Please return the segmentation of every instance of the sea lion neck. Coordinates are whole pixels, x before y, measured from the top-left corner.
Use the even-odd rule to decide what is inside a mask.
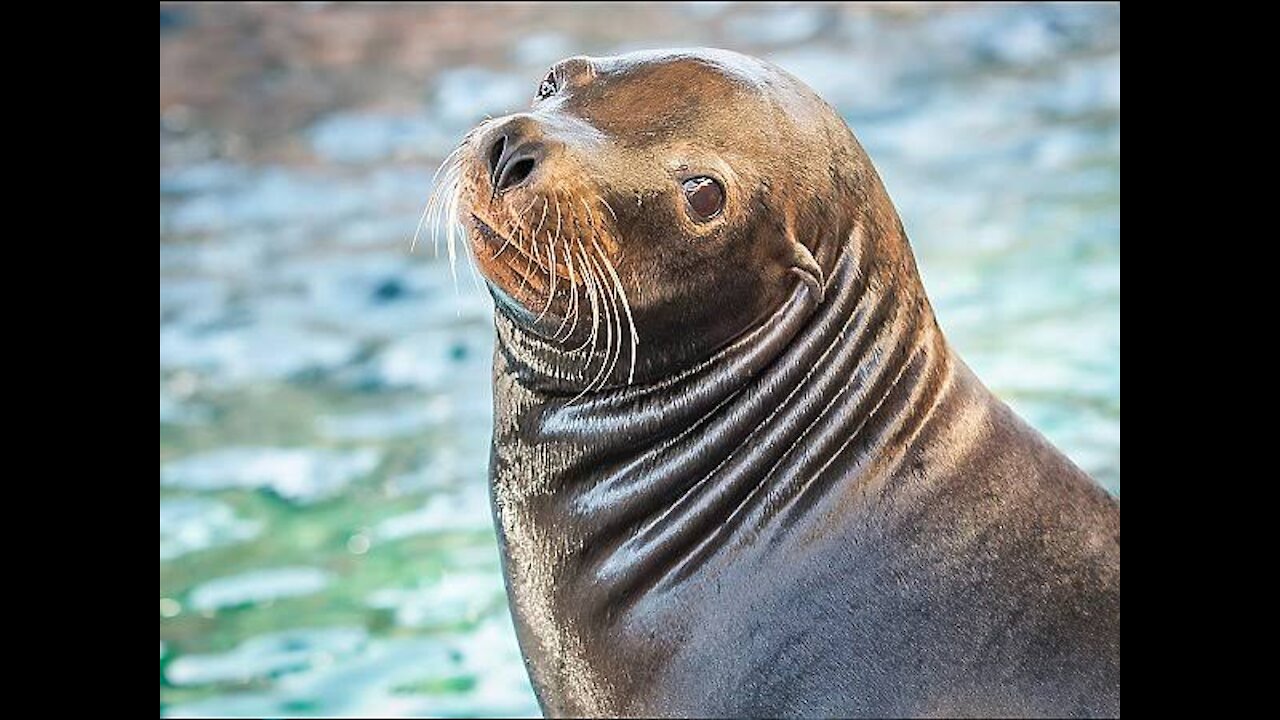
[[[822,258],[827,277],[825,299],[814,308],[807,288],[799,284],[775,314],[696,367],[661,382],[612,390],[577,399],[546,394],[522,381],[507,341],[512,330],[499,319],[499,346],[495,354],[495,425],[491,466],[492,492],[518,631],[538,687],[559,687],[572,697],[574,678],[589,668],[540,667],[540,662],[573,664],[581,640],[566,617],[623,623],[633,607],[667,602],[695,569],[703,581],[718,563],[734,563],[764,534],[802,533],[805,510],[834,492],[857,493],[848,485],[886,476],[894,470],[950,380],[952,362],[897,224],[859,226],[840,250]]]

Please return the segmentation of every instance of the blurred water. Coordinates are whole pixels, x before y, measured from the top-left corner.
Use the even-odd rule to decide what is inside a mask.
[[[211,149],[177,109],[162,114],[160,193],[160,476],[161,712],[167,715],[395,714],[516,715],[537,713],[510,627],[486,495],[492,337],[489,301],[464,278],[457,289],[430,248],[407,249],[435,165],[475,120],[525,106],[547,63],[565,55],[677,44],[716,44],[771,58],[804,78],[844,113],[879,168],[903,218],[942,326],[966,360],[993,389],[1113,492],[1119,494],[1120,321],[1119,8],[1109,5],[865,8],[715,4],[675,8],[681,22],[612,23],[608,9],[453,7],[450,23],[527,22],[529,29],[499,51],[456,52],[415,95],[393,103],[343,103],[341,92],[290,133],[286,151]],[[162,108],[166,58],[202,41],[211,21],[189,5],[162,7]],[[368,12],[368,23],[390,22],[377,11],[282,5],[259,12],[307,14],[324,29],[328,12]],[[413,33],[448,35],[431,8],[417,8],[424,18]],[[240,101],[270,108],[271,94]]]

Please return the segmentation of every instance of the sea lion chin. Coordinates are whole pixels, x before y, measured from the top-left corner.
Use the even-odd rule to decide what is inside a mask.
[[[1110,715],[1119,713],[1119,504],[985,388],[948,346],[933,316],[900,220],[873,166],[838,113],[796,78],[763,61],[722,50],[697,49],[564,59],[541,80],[530,110],[481,122],[450,158],[445,175],[470,253],[495,298],[494,420],[491,489],[511,607],[526,665],[545,713],[558,715],[851,715],[990,714]]]

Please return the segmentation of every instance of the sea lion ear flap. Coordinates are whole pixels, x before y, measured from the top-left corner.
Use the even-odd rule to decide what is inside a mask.
[[[789,230],[788,237],[791,253],[791,263],[790,272],[796,274],[807,287],[816,307],[823,302],[825,295],[825,279],[823,271],[810,250],[802,243],[797,240]]]

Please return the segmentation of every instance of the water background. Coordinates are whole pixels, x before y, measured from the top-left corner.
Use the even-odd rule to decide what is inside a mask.
[[[490,302],[464,275],[456,291],[444,260],[408,247],[437,163],[478,119],[526,107],[549,64],[564,56],[682,45],[716,45],[767,57],[799,75],[841,110],[872,157],[900,211],[941,324],[954,346],[994,391],[1117,495],[1120,482],[1120,34],[1118,5],[872,6],[734,4],[353,6],[312,2],[304,5],[160,5],[160,634],[162,715],[528,715],[537,713],[510,627],[486,493],[492,338]]]

